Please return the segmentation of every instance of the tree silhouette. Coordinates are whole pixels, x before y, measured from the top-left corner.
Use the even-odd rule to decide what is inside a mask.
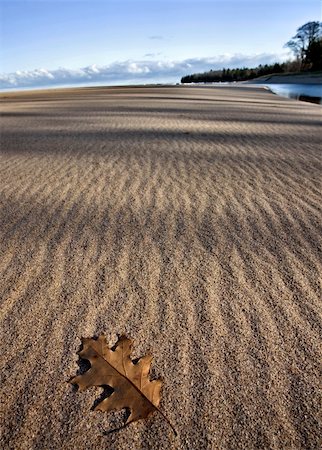
[[[295,36],[289,41],[284,45],[292,50],[296,57],[300,61],[302,68],[314,68],[320,65],[316,58],[319,58],[319,46],[321,46],[322,28],[322,23],[318,21],[312,21],[308,22],[297,29]],[[320,56],[321,59],[321,53]]]
[[[308,48],[306,54],[306,58],[307,62],[312,70],[322,70],[322,38],[318,39],[320,40],[316,40],[311,43]]]

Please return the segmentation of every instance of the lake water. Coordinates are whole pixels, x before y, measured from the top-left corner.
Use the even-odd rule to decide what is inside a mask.
[[[265,84],[271,91],[278,95],[279,95],[295,99],[300,100],[316,103],[322,105],[322,85],[318,84],[310,84],[312,85],[304,84]]]

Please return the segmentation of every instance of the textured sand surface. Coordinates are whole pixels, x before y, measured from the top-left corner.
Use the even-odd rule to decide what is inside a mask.
[[[2,95],[0,175],[0,295],[2,303],[2,449],[256,449],[318,449],[321,435],[321,299],[321,107],[277,97],[265,90],[245,86],[209,88],[182,87],[87,89]],[[162,417],[156,414],[117,433],[105,435],[105,431],[123,424],[124,412],[108,415],[90,410],[101,389],[77,392],[66,381],[77,373],[80,336],[92,337],[104,331],[112,345],[118,334],[125,333],[135,340],[135,357],[151,352],[154,356],[153,376],[165,379],[160,408],[178,430],[177,440]]]

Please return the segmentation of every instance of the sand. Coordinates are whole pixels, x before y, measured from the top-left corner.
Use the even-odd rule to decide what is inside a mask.
[[[321,435],[321,301],[321,107],[279,97],[263,89],[244,86],[211,88],[179,87],[76,89],[2,95],[0,178],[0,269],[2,309],[2,449],[256,449],[318,449]],[[104,331],[111,346],[122,332],[135,340],[134,358],[152,351],[154,358],[152,376],[164,378],[160,408],[177,429],[178,438],[158,413],[115,434],[104,433],[123,423],[125,412],[107,415],[90,410],[101,392],[100,388],[77,393],[67,381],[79,370],[77,353],[81,337],[97,336]]]

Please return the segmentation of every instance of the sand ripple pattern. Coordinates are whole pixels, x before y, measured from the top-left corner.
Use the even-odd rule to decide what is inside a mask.
[[[256,449],[318,449],[321,435],[321,277],[321,107],[280,98],[264,90],[247,87],[196,88],[163,87],[157,88],[100,88],[2,95],[0,174],[0,290],[2,322],[2,383],[4,422],[1,447],[7,449]],[[133,425],[119,433],[105,436],[103,431],[122,423],[123,413],[107,416],[89,411],[98,392],[75,393],[65,381],[75,374],[80,336],[93,336],[105,331],[112,344],[118,333],[126,333],[136,341],[136,356],[151,351],[154,355],[154,375],[165,379],[161,407],[180,433],[177,440],[159,415]]]

